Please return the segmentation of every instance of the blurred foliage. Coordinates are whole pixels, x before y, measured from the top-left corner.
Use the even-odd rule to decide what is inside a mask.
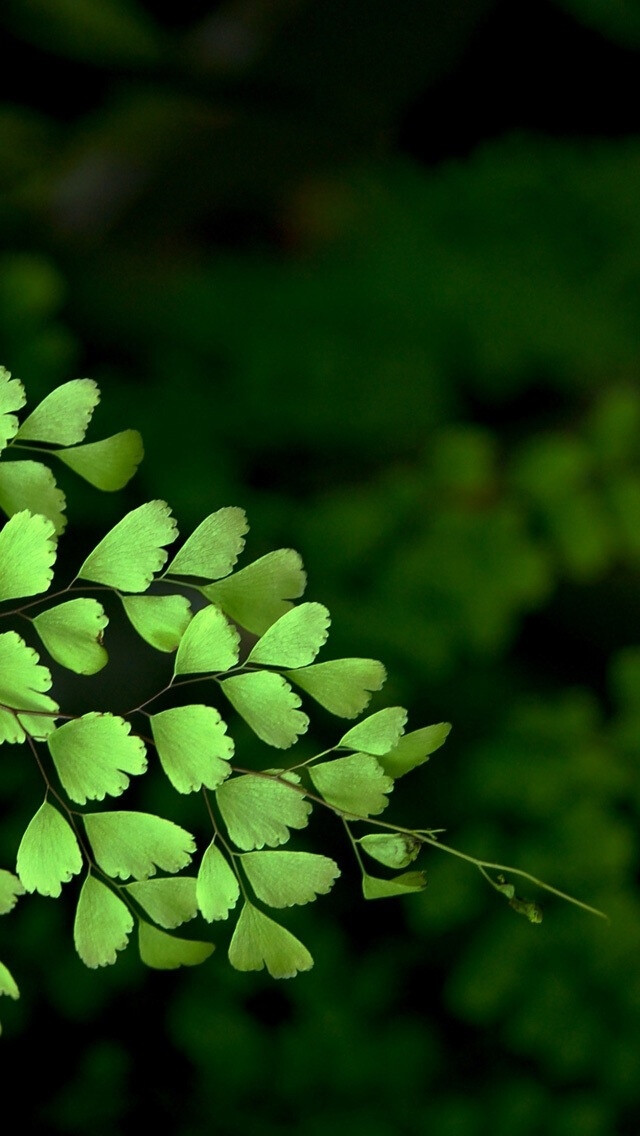
[[[315,972],[284,990],[222,971],[142,979],[130,959],[108,975],[88,975],[68,955],[65,928],[45,900],[13,921],[27,996],[5,1014],[8,1069],[32,1062],[45,1069],[63,1031],[70,1070],[65,1083],[44,1072],[34,1113],[53,1132],[121,1133],[154,1119],[184,1136],[210,1128],[272,1136],[301,1121],[313,1136],[342,1126],[359,1135],[635,1136],[639,1129],[640,1025],[638,862],[640,695],[640,621],[639,124],[620,137],[630,109],[613,97],[618,73],[637,65],[639,6],[570,0],[520,6],[521,34],[567,45],[567,86],[584,50],[601,103],[597,125],[580,118],[560,137],[553,123],[566,110],[535,89],[536,116],[507,135],[496,120],[472,146],[424,161],[412,106],[423,106],[423,132],[446,136],[451,94],[469,105],[481,94],[464,77],[479,72],[508,117],[501,44],[488,35],[514,18],[504,3],[257,1],[187,4],[166,21],[156,3],[83,3],[83,36],[67,2],[5,5],[0,15],[7,48],[26,69],[0,105],[0,360],[40,394],[64,379],[88,372],[108,391],[100,426],[106,433],[126,416],[144,434],[148,455],[128,503],[166,495],[185,527],[221,504],[243,504],[253,518],[253,555],[281,543],[301,548],[310,573],[310,599],[320,595],[332,612],[334,653],[381,656],[391,669],[385,698],[409,704],[420,720],[453,720],[447,752],[394,794],[410,823],[445,825],[459,848],[526,867],[609,911],[611,927],[545,900],[543,926],[532,928],[463,867],[431,853],[426,896],[363,907],[347,878],[318,916],[301,911],[296,927],[317,944]],[[95,523],[95,500],[69,494],[89,527]],[[24,773],[6,768],[0,794],[13,797]],[[10,818],[0,832],[3,848],[21,820]],[[576,116],[589,91],[565,96]],[[46,98],[32,88],[34,67],[45,84]]]

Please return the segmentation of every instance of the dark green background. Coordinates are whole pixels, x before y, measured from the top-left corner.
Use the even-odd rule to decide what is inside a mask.
[[[445,748],[395,790],[392,815],[399,822],[447,827],[448,840],[471,853],[518,864],[611,913],[611,926],[543,896],[544,923],[533,928],[509,909],[472,869],[433,852],[424,857],[430,884],[422,897],[365,904],[341,834],[328,824],[316,827],[318,847],[338,857],[345,872],[333,895],[287,920],[316,956],[314,971],[287,984],[229,970],[224,929],[214,958],[197,972],[144,973],[132,947],[112,971],[86,972],[72,951],[73,903],[30,898],[4,924],[2,955],[22,985],[22,1002],[3,1008],[2,1070],[8,1087],[23,1077],[15,1108],[47,1132],[120,1136],[148,1123],[178,1136],[351,1132],[357,1136],[636,1136],[640,1129],[640,914],[637,861],[640,796],[640,135],[638,0],[501,0],[184,0],[169,19],[153,0],[4,0],[0,14],[0,361],[25,382],[32,402],[61,381],[88,373],[104,390],[93,437],[136,425],[148,451],[138,479],[120,495],[103,497],[59,475],[70,496],[69,562],[126,510],[153,496],[168,498],[184,531],[221,505],[243,504],[251,521],[250,558],[282,545],[300,549],[310,575],[308,598],[326,602],[334,616],[330,654],[382,657],[392,677],[373,705],[406,703],[414,727],[447,718],[455,726]],[[115,633],[110,673],[57,687],[71,703],[119,709],[133,682],[150,693],[162,674],[150,651],[133,658]],[[8,864],[39,792],[18,748],[5,747],[0,775],[2,862]],[[147,801],[169,811],[173,801],[151,784]],[[336,736],[318,714],[318,738]]]

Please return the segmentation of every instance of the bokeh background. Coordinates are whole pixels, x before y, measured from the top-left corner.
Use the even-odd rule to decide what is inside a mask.
[[[414,727],[447,718],[455,726],[445,747],[395,790],[392,815],[400,822],[447,827],[448,840],[469,852],[520,865],[610,912],[611,926],[542,895],[544,922],[532,928],[466,866],[433,852],[424,858],[430,885],[421,897],[366,905],[340,834],[320,825],[317,840],[345,869],[333,895],[288,920],[316,955],[314,971],[287,984],[229,970],[222,930],[219,949],[203,969],[166,974],[144,973],[133,948],[109,971],[86,972],[71,949],[72,904],[32,898],[6,920],[3,954],[22,985],[21,1003],[3,1008],[2,1074],[28,1087],[15,1106],[48,1134],[116,1136],[149,1127],[181,1136],[351,1132],[352,1136],[636,1136],[640,1130],[640,907],[638,896],[640,685],[640,3],[593,0],[180,0],[3,0],[0,17],[0,360],[26,383],[32,401],[66,379],[90,374],[104,389],[93,437],[136,425],[144,434],[147,459],[124,493],[104,497],[59,476],[70,497],[69,559],[130,508],[153,496],[170,500],[185,532],[220,505],[243,504],[251,517],[250,559],[282,544],[300,549],[311,578],[307,597],[327,603],[334,617],[330,654],[382,657],[392,677],[373,705],[406,703]],[[134,656],[128,646],[103,676],[70,686],[67,698],[118,709],[133,683],[159,686],[151,651]],[[3,862],[8,861],[38,789],[13,747],[0,769]],[[148,802],[165,809],[161,787],[149,786]]]

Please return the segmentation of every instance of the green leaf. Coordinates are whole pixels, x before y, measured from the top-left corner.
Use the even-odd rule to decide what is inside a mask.
[[[177,534],[177,526],[165,501],[155,500],[142,505],[128,513],[111,529],[84,562],[78,573],[79,577],[127,591],[142,592],[146,590],[155,574],[163,568],[168,555],[162,546],[173,541]]]
[[[191,607],[186,597],[179,595],[156,596],[135,595],[131,596],[120,596],[125,611],[131,623],[140,636],[154,648],[164,652],[172,652],[176,650],[192,618]]]
[[[105,666],[109,657],[102,644],[104,628],[108,625],[108,618],[101,604],[93,598],[77,598],[63,603],[40,613],[33,620],[34,627],[49,653],[57,662],[76,673],[86,675],[95,674]]]
[[[21,840],[17,855],[17,872],[22,884],[27,892],[38,892],[43,895],[58,897],[61,893],[61,884],[68,881],[82,869],[82,857],[79,845],[73,829],[56,808],[45,801],[30,822]]]
[[[57,703],[43,692],[50,689],[52,681],[49,669],[40,664],[38,655],[15,631],[0,633],[0,702],[5,707],[43,712],[50,711],[55,713],[58,709]],[[25,732],[37,738],[43,738],[55,727],[54,717],[48,717],[44,714],[14,713],[0,706],[0,742],[19,743],[25,741]]]
[[[125,891],[129,893],[155,922],[164,928],[172,929],[194,918],[198,913],[198,905],[196,897],[196,877],[181,876],[133,882],[123,886]]]
[[[287,786],[280,781],[256,774],[247,774],[234,777],[224,782],[216,791],[217,802],[232,841],[243,850],[259,849],[266,845],[273,847],[283,844],[290,838],[289,828],[301,829],[306,827],[312,807],[301,792]]]
[[[170,935],[141,920],[139,926],[139,948],[141,960],[148,966],[155,969],[176,969],[182,966],[198,965],[207,959],[213,953],[214,944],[199,941],[187,940]]]
[[[14,438],[18,429],[18,420],[12,412],[20,409],[25,405],[26,399],[25,391],[21,382],[16,379],[12,379],[10,374],[5,368],[0,366],[0,453],[4,450],[7,442]]]
[[[499,875],[496,881],[493,881],[496,889],[502,893],[508,900],[512,900],[515,896],[515,888],[513,884],[509,883],[503,875]]]
[[[83,805],[88,800],[103,800],[105,795],[118,796],[129,786],[129,774],[143,774],[147,767],[145,745],[141,738],[131,734],[131,724],[121,717],[101,712],[91,712],[77,719],[66,722],[48,737],[48,746],[61,782],[70,799]]]
[[[233,740],[226,733],[226,725],[215,708],[205,705],[188,705],[166,710],[150,717],[152,733],[160,761],[167,776],[177,791],[181,793],[189,793],[200,789],[203,785],[210,789],[216,789],[230,772],[228,763],[234,752]]]
[[[246,662],[295,668],[303,667],[312,662],[316,655],[327,639],[330,616],[327,608],[318,603],[305,603],[289,610],[273,624],[253,647]]]
[[[113,877],[143,879],[156,874],[156,867],[171,873],[178,872],[190,862],[195,848],[194,838],[189,832],[169,820],[147,813],[132,811],[114,811],[84,814],[82,818],[97,862],[106,874]]]
[[[63,531],[66,525],[66,517],[64,513],[66,502],[64,493],[57,487],[54,476],[48,466],[35,460],[4,462],[0,468],[0,507],[8,516],[26,510],[33,514],[42,514],[53,523],[57,536]]]
[[[11,911],[14,907],[17,901],[18,896],[23,895],[25,890],[18,877],[11,872],[4,869],[0,869],[0,914],[5,914]]]
[[[542,923],[543,915],[541,908],[535,902],[522,899],[514,895],[509,901],[509,905],[518,913],[524,916],[530,923],[535,924]]]
[[[237,711],[261,740],[277,748],[288,748],[309,728],[308,716],[298,709],[302,702],[282,676],[271,672],[257,671],[228,678],[222,682],[221,687],[223,692]]]
[[[443,722],[413,731],[398,740],[397,745],[379,758],[380,763],[387,774],[397,779],[424,763],[431,753],[435,752],[445,741],[451,729],[451,723]]]
[[[309,775],[315,787],[327,802],[345,813],[357,816],[377,815],[388,805],[387,795],[393,788],[393,780],[385,775],[377,759],[368,753],[357,753],[309,767]]]
[[[87,967],[94,968],[115,964],[118,952],[126,948],[133,925],[133,917],[125,904],[107,885],[90,875],[83,884],[77,904],[74,926],[74,942],[77,953]]]
[[[406,709],[400,707],[389,707],[372,714],[349,730],[340,740],[339,746],[381,756],[389,752],[397,743],[400,736],[403,732],[408,717]]]
[[[245,512],[238,507],[225,507],[205,518],[187,540],[167,569],[167,574],[174,576],[193,576],[213,581],[228,575],[232,570],[245,543],[243,538],[249,528]]]
[[[196,889],[198,906],[206,922],[226,919],[239,898],[240,892],[238,881],[228,861],[213,841],[204,853],[198,874]]]
[[[237,624],[260,636],[277,620],[294,605],[289,601],[299,598],[303,594],[306,584],[306,577],[299,554],[291,549],[280,549],[271,552],[232,575],[203,589],[208,599],[219,605]]]
[[[362,880],[363,896],[368,900],[406,895],[410,893],[422,891],[426,885],[426,879],[424,873],[420,871],[407,872],[388,881],[365,873]]]
[[[234,968],[241,971],[259,971],[265,967],[273,978],[293,978],[298,972],[309,970],[313,965],[312,957],[304,945],[287,930],[246,901],[236,925],[228,951],[229,961]]]
[[[26,6],[21,0],[4,5],[3,19],[14,34],[48,53],[53,53],[62,60],[77,59],[92,68],[104,66],[122,68],[126,74],[130,69],[160,62],[163,56],[163,43],[157,26],[143,4],[133,3],[129,0],[80,0],[30,0]]]
[[[13,977],[6,966],[0,961],[0,995],[6,995],[15,1000],[19,999],[19,989]]]
[[[376,660],[361,658],[347,658],[328,661],[299,669],[285,672],[285,676],[292,681],[330,712],[340,717],[349,718],[357,717],[366,707],[370,701],[372,692],[380,690],[386,678],[386,671],[382,663]]]
[[[358,842],[369,855],[379,862],[391,868],[398,869],[405,867],[416,859],[423,845],[421,840],[417,837],[409,834],[399,833],[390,833],[388,834],[369,834],[360,838]]]
[[[96,383],[89,379],[71,380],[51,391],[18,428],[17,439],[70,446],[83,440],[94,410],[100,400],[100,392]]]
[[[109,492],[116,491],[124,487],[134,475],[144,455],[142,439],[138,431],[127,429],[103,440],[57,451],[54,455],[85,480],[98,489]]]
[[[340,874],[338,866],[333,860],[321,855],[302,852],[279,851],[275,852],[257,852],[245,853],[242,857],[242,865],[257,897],[269,906],[277,908],[306,904],[315,900],[319,894],[327,894]]]
[[[0,532],[0,601],[43,593],[49,588],[53,575],[53,566],[56,556],[55,526],[49,518],[24,510],[10,517]]]
[[[197,612],[193,617],[180,642],[175,661],[175,675],[196,673],[219,672],[228,670],[237,664],[239,656],[240,635],[217,607],[211,605]]]

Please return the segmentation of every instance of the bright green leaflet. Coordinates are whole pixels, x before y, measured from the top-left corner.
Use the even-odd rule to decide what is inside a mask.
[[[48,590],[53,576],[53,566],[56,556],[55,526],[49,518],[24,510],[10,517],[0,532],[0,600],[36,595]]]
[[[524,900],[514,895],[509,901],[509,905],[518,913],[524,916],[530,923],[537,924],[542,922],[543,914],[539,905],[532,901]]]
[[[232,841],[243,850],[259,849],[266,845],[273,847],[286,843],[290,836],[289,828],[301,829],[307,826],[312,807],[301,792],[294,791],[278,781],[262,776],[247,774],[231,778],[223,783],[216,791],[217,802]]]
[[[103,632],[108,623],[108,618],[101,604],[93,598],[77,598],[63,603],[42,612],[33,619],[34,627],[51,657],[64,666],[78,674],[88,675],[97,673],[107,664],[108,656],[102,644]]]
[[[195,841],[191,833],[170,821],[152,814],[134,811],[115,811],[84,814],[82,818],[97,862],[106,874],[113,877],[143,879],[155,875],[157,867],[173,874],[189,864],[195,849]]]
[[[293,608],[278,619],[264,634],[251,650],[247,662],[284,667],[298,668],[310,664],[328,638],[328,628],[330,624],[330,615],[326,607],[318,603],[304,603]]]
[[[86,966],[93,968],[115,964],[118,952],[126,948],[134,923],[131,913],[124,902],[105,884],[89,875],[83,884],[77,904],[74,926],[74,942],[77,953]]]
[[[22,838],[17,855],[17,872],[22,884],[27,892],[38,892],[43,895],[58,897],[61,893],[61,885],[69,880],[82,869],[82,856],[76,836],[68,822],[57,809],[45,801],[30,822]]]
[[[55,451],[55,456],[76,473],[98,489],[109,492],[116,491],[124,487],[135,473],[144,453],[141,436],[136,430],[126,430],[106,439],[62,450]]]
[[[141,637],[157,650],[169,653],[176,650],[192,617],[191,607],[187,598],[179,595],[154,596],[142,595],[120,596],[125,611],[130,622]]]
[[[391,833],[385,834],[378,833],[362,836],[358,842],[367,854],[379,862],[391,868],[400,869],[407,866],[415,860],[423,846],[423,842],[417,837],[402,833]]]
[[[170,935],[141,920],[139,926],[139,950],[142,961],[148,966],[155,969],[177,969],[178,967],[198,965],[207,959],[213,953],[214,944],[199,941],[187,940]]]
[[[131,724],[121,717],[109,713],[91,712],[77,719],[66,722],[48,737],[48,746],[61,782],[70,799],[82,805],[88,800],[103,800],[105,795],[118,796],[129,786],[129,774],[138,775],[145,772],[147,765],[145,745],[141,738],[131,734]]]
[[[299,669],[286,671],[284,676],[292,681],[334,715],[346,718],[356,718],[369,704],[373,692],[381,689],[386,679],[386,671],[382,663],[376,660],[361,658],[344,658],[316,664]]]
[[[19,989],[12,975],[4,964],[0,961],[0,995],[7,995],[16,1001],[19,997]]]
[[[0,914],[6,914],[13,909],[17,901],[18,896],[23,895],[25,890],[19,878],[12,873],[4,869],[0,869]]]
[[[443,744],[451,730],[451,724],[443,722],[414,731],[400,738],[396,746],[385,754],[379,756],[380,763],[387,774],[397,779],[424,763],[428,758],[430,754],[434,752]]]
[[[418,871],[406,872],[390,880],[381,879],[365,873],[362,879],[362,888],[365,899],[389,898],[422,891],[426,885],[426,880],[423,872]]]
[[[406,710],[401,707],[389,707],[371,715],[350,729],[340,740],[339,746],[361,751],[379,756],[385,754],[395,746],[404,730],[408,716]]]
[[[179,645],[175,661],[175,675],[198,673],[219,672],[229,670],[237,664],[239,657],[240,636],[221,611],[212,604],[196,613],[186,629]]]
[[[244,510],[236,507],[225,507],[205,518],[187,540],[167,569],[166,574],[182,576],[193,576],[213,581],[228,575],[232,570],[245,544],[244,537],[249,528]]]
[[[306,584],[306,577],[299,554],[291,549],[280,549],[271,552],[232,575],[205,588],[204,592],[209,599],[217,604],[238,624],[257,635],[262,635],[277,620],[294,605],[290,602],[303,594]]]
[[[26,399],[24,387],[19,380],[11,378],[10,374],[5,368],[0,366],[0,453],[15,435],[18,429],[18,420],[12,412],[20,409],[25,405]]]
[[[269,974],[274,978],[292,978],[299,972],[309,970],[313,965],[313,959],[306,947],[290,932],[246,901],[243,907],[231,940],[228,953],[229,961],[234,968],[241,971],[259,971],[266,967]]]
[[[33,514],[41,514],[50,519],[54,525],[56,534],[60,534],[66,526],[66,517],[64,513],[66,502],[64,493],[57,487],[54,476],[48,466],[32,460],[4,462],[0,467],[0,507],[9,517],[21,511],[27,510]]]
[[[321,894],[327,894],[340,874],[339,866],[331,859],[321,855],[303,852],[280,851],[272,852],[257,851],[244,854],[240,860],[257,898],[269,906],[280,908],[312,902]]]
[[[203,785],[210,789],[216,789],[231,771],[228,763],[234,752],[233,740],[226,734],[226,725],[215,708],[205,705],[188,705],[167,710],[150,717],[150,724],[158,755],[164,771],[176,790],[181,793],[189,793],[200,789]]]
[[[50,689],[52,681],[49,669],[40,664],[36,651],[27,645],[15,631],[0,633],[0,701],[4,706],[39,711],[58,711],[57,703],[44,692]],[[53,718],[43,715],[15,714],[0,706],[0,742],[19,743],[25,741],[25,729],[35,737],[45,737],[54,724]]]
[[[227,678],[222,684],[222,690],[237,711],[261,740],[277,748],[288,748],[309,728],[308,716],[298,709],[302,702],[282,676],[272,672],[258,671]]]
[[[309,768],[309,774],[315,787],[328,803],[349,815],[361,816],[378,815],[388,804],[387,794],[393,789],[393,780],[385,775],[378,761],[374,756],[364,753],[356,753],[349,756],[318,764]]]
[[[23,422],[18,430],[17,439],[53,443],[65,446],[70,446],[83,440],[94,410],[100,399],[100,392],[96,383],[92,380],[84,378],[67,382],[51,391]]]
[[[139,881],[124,885],[124,890],[137,901],[137,902],[154,921],[163,928],[172,929],[194,918],[198,913],[198,905],[196,897],[196,877],[181,876]]]
[[[127,591],[144,592],[157,572],[161,570],[167,558],[167,553],[163,546],[173,541],[177,534],[177,526],[165,501],[155,500],[138,507],[130,512],[112,528],[84,562],[78,573],[79,577]]]
[[[209,922],[226,919],[239,898],[240,892],[238,881],[228,862],[215,843],[211,843],[203,855],[197,878],[196,891],[198,907],[205,920]]]

